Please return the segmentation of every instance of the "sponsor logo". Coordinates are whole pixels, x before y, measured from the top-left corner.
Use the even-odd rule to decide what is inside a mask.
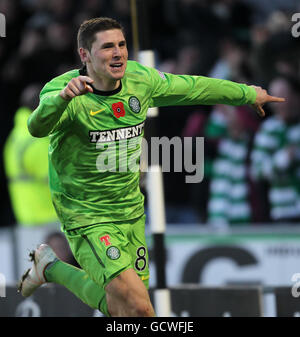
[[[104,143],[117,141],[134,138],[140,136],[142,133],[144,126],[144,122],[140,123],[140,124],[133,126],[115,129],[103,131],[89,131],[90,142],[93,143]]]
[[[101,112],[105,110],[104,108],[96,111],[94,111],[90,110],[90,115],[93,116],[94,116]]]
[[[111,245],[110,241],[108,240],[110,240],[110,236],[106,234],[107,235],[105,235],[101,237],[100,236],[100,241],[105,243],[105,246],[107,246]]]
[[[106,250],[106,252],[107,256],[111,259],[113,260],[117,260],[120,256],[120,251],[117,247],[113,246],[112,246],[110,247]]]
[[[141,108],[140,102],[136,96],[131,96],[128,101],[129,106],[130,108],[133,112],[138,113],[140,112]]]

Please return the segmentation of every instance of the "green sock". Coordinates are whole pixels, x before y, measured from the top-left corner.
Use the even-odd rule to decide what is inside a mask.
[[[103,288],[97,284],[92,280],[90,278],[84,270],[75,267],[62,261],[57,259],[53,262],[49,264],[45,270],[44,274],[46,278],[47,282],[53,282],[64,286],[74,294],[82,301],[89,306],[100,311],[107,316],[110,316],[108,312],[105,292]]]

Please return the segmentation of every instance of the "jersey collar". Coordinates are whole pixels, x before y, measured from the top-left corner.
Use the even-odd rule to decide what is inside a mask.
[[[116,94],[120,92],[122,88],[122,82],[120,79],[120,83],[119,87],[111,91],[104,91],[98,90],[95,88],[94,88],[92,84],[88,84],[93,88],[93,93],[99,95],[106,96],[110,96]],[[84,66],[80,69],[79,70],[79,74],[84,76],[88,76],[86,66]]]

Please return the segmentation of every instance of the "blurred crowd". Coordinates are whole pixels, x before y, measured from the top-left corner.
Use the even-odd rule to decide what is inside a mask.
[[[252,223],[300,222],[300,84],[300,38],[292,37],[291,28],[295,23],[291,21],[292,14],[300,11],[299,1],[291,0],[280,1],[246,0],[150,0],[148,9],[151,39],[156,59],[156,66],[159,70],[179,74],[202,75],[262,86],[276,95],[286,97],[286,103],[266,106],[266,118],[261,119],[248,107],[209,106],[171,107],[160,109],[159,126],[160,136],[205,137],[205,179],[199,184],[185,184],[185,172],[164,174],[165,197],[167,205],[167,221],[172,223],[193,221],[221,226]],[[76,36],[79,25],[83,20],[99,16],[110,16],[121,22],[126,31],[130,58],[134,58],[130,0],[0,0],[0,12],[6,16],[6,38],[0,38],[0,55],[1,143],[1,150],[14,124],[15,114],[24,103],[24,93],[28,92],[28,88],[39,88],[56,75],[81,66],[77,55]],[[2,161],[0,168],[1,200],[1,225],[6,226],[16,223],[9,196],[7,176]]]

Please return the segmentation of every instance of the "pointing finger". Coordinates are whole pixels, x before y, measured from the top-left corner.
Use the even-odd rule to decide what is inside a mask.
[[[78,79],[82,82],[93,83],[94,81],[93,79],[88,76],[85,76],[81,75],[77,77],[79,78]]]
[[[273,96],[268,95],[267,100],[268,98],[268,102],[285,102],[285,98]]]

